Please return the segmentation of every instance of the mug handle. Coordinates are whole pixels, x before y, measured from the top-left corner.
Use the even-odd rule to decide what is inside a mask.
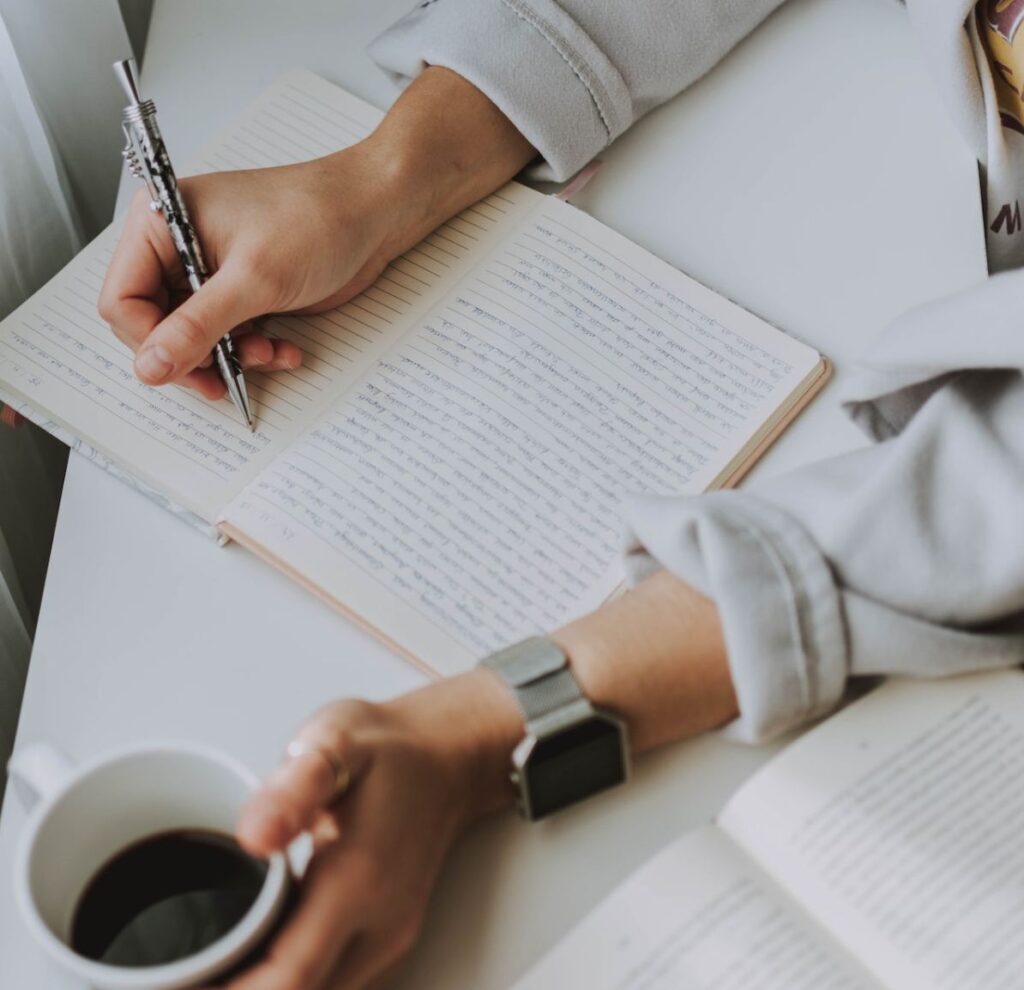
[[[35,743],[20,748],[9,761],[7,769],[15,791],[24,809],[29,812],[40,801],[50,797],[60,791],[74,774],[74,765],[59,749],[47,743]]]

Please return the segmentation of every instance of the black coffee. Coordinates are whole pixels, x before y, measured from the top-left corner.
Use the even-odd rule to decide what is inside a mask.
[[[87,886],[76,907],[72,925],[71,946],[79,955],[115,966],[142,967],[173,962],[201,951],[231,930],[254,903],[264,883],[268,865],[246,854],[229,835],[207,830],[178,830],[155,834],[119,852],[98,871]]]

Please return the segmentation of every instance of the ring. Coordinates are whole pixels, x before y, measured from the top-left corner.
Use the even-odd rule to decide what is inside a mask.
[[[330,769],[334,777],[334,797],[340,797],[348,789],[351,779],[350,770],[338,755],[324,746],[306,743],[300,740],[293,740],[286,748],[286,756],[290,759],[295,759],[307,755],[317,756],[323,760]]]

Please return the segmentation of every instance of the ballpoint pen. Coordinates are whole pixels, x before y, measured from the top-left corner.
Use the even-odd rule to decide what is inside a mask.
[[[129,100],[122,117],[122,129],[127,140],[122,154],[133,176],[145,182],[151,198],[150,207],[164,216],[192,291],[197,292],[210,276],[198,239],[180,192],[174,171],[156,120],[156,107],[152,100],[143,100],[140,94],[133,58],[114,63],[113,69]],[[231,335],[225,335],[215,346],[213,356],[231,398],[251,431],[255,429],[242,371]]]

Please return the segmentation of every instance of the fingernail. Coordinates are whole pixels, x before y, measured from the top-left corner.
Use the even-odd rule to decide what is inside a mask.
[[[141,351],[136,357],[135,366],[139,374],[146,379],[158,384],[167,379],[172,373],[174,366],[173,361],[167,351],[161,346],[157,345]]]

